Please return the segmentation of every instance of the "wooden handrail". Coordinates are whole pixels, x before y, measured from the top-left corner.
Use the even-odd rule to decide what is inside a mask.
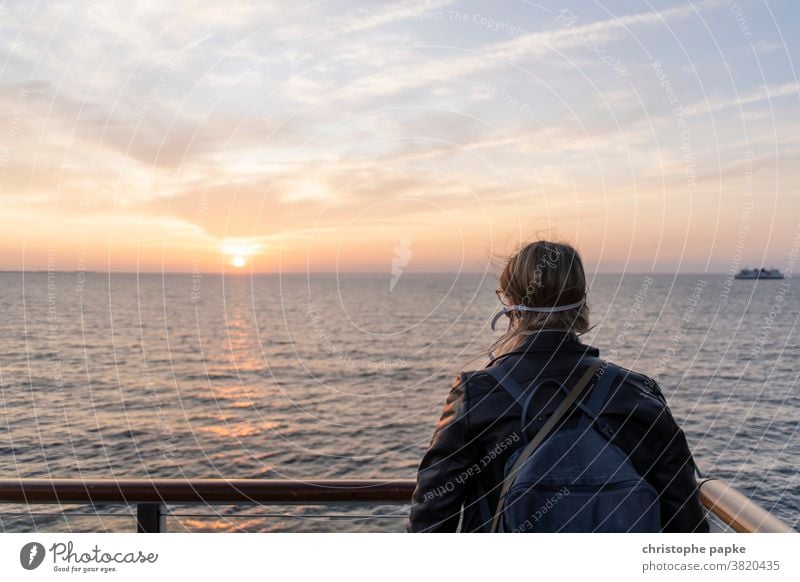
[[[0,481],[0,503],[52,503],[79,504],[120,503],[193,503],[216,504],[252,503],[286,504],[341,503],[410,503],[415,483],[410,480],[312,480],[200,479],[15,479]]]
[[[726,482],[715,478],[710,478],[701,481],[699,487],[699,495],[702,505],[727,525],[739,533],[786,533],[796,531],[787,524],[750,499]]]
[[[103,504],[108,503],[153,504],[190,503],[215,504],[255,503],[274,504],[383,503],[410,503],[415,484],[413,480],[311,480],[306,481],[242,479],[50,479],[0,479],[0,503],[45,504],[50,503],[73,504]],[[728,484],[717,478],[699,480],[699,497],[704,507],[736,532],[794,532],[791,527]]]

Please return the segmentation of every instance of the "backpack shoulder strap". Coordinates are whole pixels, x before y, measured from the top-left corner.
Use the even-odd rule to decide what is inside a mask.
[[[514,378],[512,374],[504,364],[504,360],[499,362],[500,358],[499,356],[492,364],[482,370],[489,373],[493,378],[502,388],[508,392],[517,403],[524,408],[526,407],[526,389],[521,386]],[[586,362],[603,361],[598,358],[590,357],[586,357],[581,360]],[[540,379],[538,383],[548,380],[548,378]]]
[[[489,373],[499,386],[503,388],[522,409],[520,420],[520,429],[525,445],[529,442],[527,435],[531,428],[542,423],[528,421],[528,410],[533,399],[539,388],[544,384],[552,382],[559,386],[566,396],[570,389],[564,386],[560,382],[550,378],[541,378],[530,388],[524,388],[520,383],[516,381],[511,373],[504,364],[505,360],[498,359],[482,371]],[[596,407],[588,406],[580,401],[575,404],[584,414],[581,420],[582,425],[588,427],[596,417],[595,410],[600,408],[605,400],[610,384],[603,389],[603,393]],[[601,359],[589,356],[582,359],[583,362],[597,362],[604,363]],[[609,377],[609,382],[614,379]],[[607,364],[610,368],[613,364]],[[593,397],[596,391],[592,393]]]
[[[587,407],[596,417],[601,413],[604,403],[607,401],[611,387],[620,370],[618,366],[609,362],[604,362],[599,371],[599,378],[594,387],[586,403]]]
[[[524,464],[547,437],[555,426],[562,420],[573,403],[579,398],[586,386],[601,366],[601,361],[597,360],[592,362],[569,393],[530,442],[522,451],[513,465],[504,478],[497,507],[492,521],[491,532],[496,532],[498,527],[504,503],[504,499],[514,480]]]
[[[497,363],[485,369],[503,389],[505,389],[520,406],[524,406],[524,398],[525,390],[511,375],[511,373],[504,368],[501,363]]]
[[[584,406],[581,406],[585,413],[579,422],[579,426],[585,428],[594,425],[605,438],[609,439],[608,429],[600,425],[598,420],[608,399],[611,388],[620,371],[619,367],[609,362],[603,361],[598,372],[599,377],[586,401]]]

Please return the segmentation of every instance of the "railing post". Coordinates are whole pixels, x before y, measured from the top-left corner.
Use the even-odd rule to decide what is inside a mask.
[[[156,503],[139,503],[137,506],[137,533],[161,533],[166,532],[166,516],[163,505]]]

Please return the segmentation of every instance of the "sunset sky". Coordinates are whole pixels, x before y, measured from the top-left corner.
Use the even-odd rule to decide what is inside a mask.
[[[398,246],[409,251],[408,271],[481,271],[492,253],[509,252],[518,241],[547,236],[576,243],[592,271],[726,271],[741,253],[741,266],[784,266],[800,225],[800,99],[796,75],[800,67],[800,8],[796,2],[727,1],[667,2],[452,2],[448,1],[368,2],[125,2],[10,2],[0,6],[0,269],[27,269],[212,272],[389,271]]]

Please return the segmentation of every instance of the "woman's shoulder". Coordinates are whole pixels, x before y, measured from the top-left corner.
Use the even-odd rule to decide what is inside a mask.
[[[641,396],[656,400],[666,408],[667,402],[659,385],[655,379],[641,372],[625,368],[615,364],[619,370],[618,375],[617,382],[624,384]]]
[[[471,389],[471,390],[483,388],[492,389],[497,383],[487,371],[487,369],[476,369],[474,370],[467,370],[458,372],[452,385],[455,388],[460,386],[463,390]]]
[[[672,435],[679,428],[661,388],[656,380],[649,376],[640,372],[620,367],[619,382],[623,383],[624,389],[617,391],[618,395],[615,402],[612,396],[611,408],[621,412],[634,412],[634,417],[644,424],[652,427],[654,434],[662,434]]]
[[[461,393],[466,401],[477,402],[483,400],[483,397],[490,392],[501,390],[498,385],[496,379],[488,372],[486,368],[481,369],[467,370],[458,372],[453,382],[451,390]]]
[[[669,413],[669,406],[661,388],[656,380],[641,372],[615,365],[619,371],[614,381],[614,387],[623,386],[621,393],[622,398],[617,402],[636,403],[637,408],[651,409],[655,414],[662,414],[665,410]],[[466,400],[477,401],[489,393],[499,389],[497,381],[484,367],[483,369],[467,370],[457,373],[452,385],[452,389],[462,394]]]

